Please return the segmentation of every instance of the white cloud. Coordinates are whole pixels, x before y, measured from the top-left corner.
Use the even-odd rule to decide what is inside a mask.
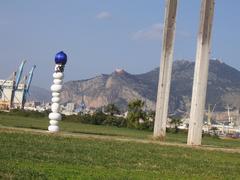
[[[162,37],[164,25],[160,23],[156,23],[146,28],[144,28],[134,33],[132,37],[133,40],[160,40]],[[190,33],[183,31],[177,29],[176,31],[176,35],[178,36],[185,37],[190,37],[191,35]]]
[[[113,16],[112,15],[111,13],[106,11],[103,11],[99,13],[96,15],[96,18],[100,20],[109,19]]]
[[[152,25],[151,26],[138,31],[134,33],[132,38],[135,40],[157,40],[161,39],[162,36],[163,24],[160,23],[156,23]]]

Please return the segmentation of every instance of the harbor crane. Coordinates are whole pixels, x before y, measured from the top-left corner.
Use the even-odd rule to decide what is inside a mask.
[[[32,81],[33,73],[36,67],[35,64],[32,68],[28,76],[25,76],[24,81],[22,80],[23,70],[26,63],[26,60],[24,60],[20,65],[17,71],[15,72],[14,72],[12,77],[7,79],[8,80],[0,80],[0,109],[7,110],[17,108],[24,108],[24,105],[26,101],[27,95],[29,92],[30,85]]]
[[[28,94],[29,96],[29,91],[33,76],[34,71],[36,67],[36,65],[34,65],[29,73],[28,78],[27,76],[27,81],[24,88],[23,96],[22,105],[22,109],[24,109],[24,106],[26,102],[27,96]]]
[[[19,68],[17,72],[18,73],[14,73],[13,83],[11,96],[10,105],[10,109],[13,108],[14,108],[14,102],[15,94],[18,88],[19,84],[21,80],[22,75],[24,66],[26,62],[26,60],[24,60],[19,67]]]

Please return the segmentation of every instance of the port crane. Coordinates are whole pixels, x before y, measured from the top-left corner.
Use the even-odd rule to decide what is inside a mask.
[[[20,65],[17,71],[13,73],[13,77],[8,80],[1,80],[0,89],[0,109],[6,110],[11,109],[18,107],[24,108],[24,105],[26,101],[27,95],[29,92],[30,85],[32,81],[33,73],[36,67],[35,65],[34,65],[29,73],[29,75],[24,78],[24,84],[23,86],[22,80],[22,76],[24,67],[26,63],[26,60],[24,60]],[[19,100],[15,93],[19,92],[19,91],[23,93],[21,99]],[[19,102],[17,106],[16,105],[16,100]],[[6,91],[4,91],[4,89],[9,89]]]
[[[26,102],[27,96],[28,94],[29,96],[29,91],[33,76],[34,71],[36,67],[36,65],[34,65],[29,73],[28,78],[27,76],[27,81],[24,88],[23,96],[22,105],[22,109],[24,109],[24,106]]]
[[[14,73],[13,83],[11,96],[10,105],[10,109],[14,108],[14,102],[15,94],[17,90],[22,77],[23,69],[26,62],[26,60],[24,60],[19,67],[18,71]]]

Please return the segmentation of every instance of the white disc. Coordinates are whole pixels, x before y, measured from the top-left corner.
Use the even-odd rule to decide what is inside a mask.
[[[57,126],[59,122],[55,120],[50,120],[50,125]]]
[[[62,89],[62,85],[59,85],[55,84],[51,86],[51,91],[54,92],[60,92]]]
[[[53,92],[52,95],[54,97],[59,97],[60,95],[61,94],[57,92]]]
[[[48,128],[49,131],[52,132],[58,132],[59,131],[59,127],[55,125],[50,125]]]
[[[59,103],[60,101],[60,97],[53,97],[52,100],[53,103]]]
[[[53,73],[53,78],[56,79],[63,79],[64,78],[64,74],[60,72],[55,73],[57,72]]]
[[[60,105],[57,103],[53,103],[51,106],[51,108],[52,112],[57,113],[58,113],[59,109],[60,109]]]
[[[61,114],[52,112],[52,113],[49,114],[49,119],[51,120],[55,120],[60,121],[61,119]]]
[[[62,84],[63,80],[61,79],[54,79],[53,82],[54,84],[58,84],[58,85]]]

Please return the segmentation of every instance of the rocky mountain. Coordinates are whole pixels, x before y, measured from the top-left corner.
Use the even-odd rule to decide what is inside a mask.
[[[103,74],[91,79],[65,82],[62,94],[63,103],[72,102],[79,104],[84,101],[87,107],[91,107],[96,108],[101,107],[110,103],[114,103],[125,110],[128,102],[135,99],[140,99],[144,101],[147,109],[155,109],[155,105],[157,90],[159,68],[157,68],[147,73],[135,75],[129,73],[123,70],[117,70],[111,74]],[[224,110],[227,105],[234,107],[240,107],[240,71],[237,70],[218,60],[210,60],[209,77],[207,95],[207,104],[216,105],[216,110]],[[180,113],[189,112],[190,107],[192,90],[194,67],[194,62],[182,60],[180,61],[175,61],[173,65],[172,81],[171,88],[169,109],[170,113]]]
[[[28,101],[33,101],[46,102],[50,102],[52,97],[51,96],[51,92],[43,88],[38,87],[34,86],[31,86],[30,88],[30,92],[28,97]]]

